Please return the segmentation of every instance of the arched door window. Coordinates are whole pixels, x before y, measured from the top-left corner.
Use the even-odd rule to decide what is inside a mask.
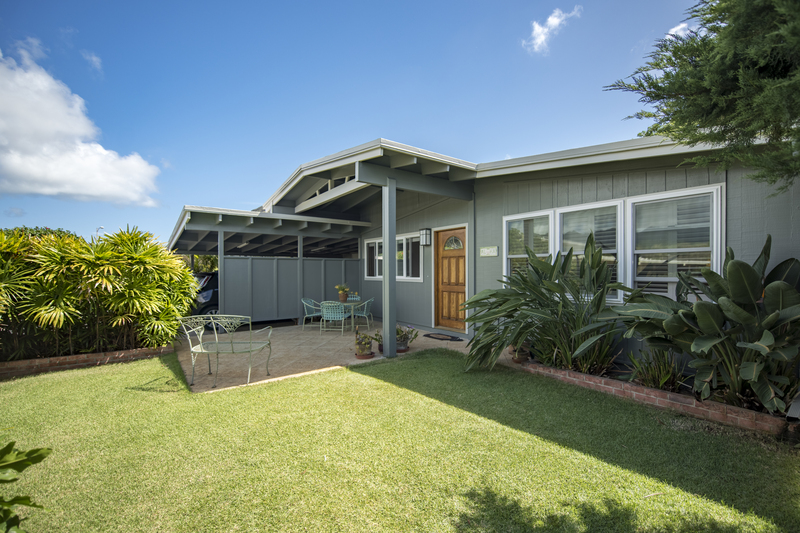
[[[463,242],[459,238],[455,236],[450,236],[445,243],[444,248],[445,251],[450,250],[458,250],[463,249]]]

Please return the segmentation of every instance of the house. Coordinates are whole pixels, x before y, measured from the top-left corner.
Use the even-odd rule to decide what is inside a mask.
[[[501,278],[524,260],[526,245],[542,256],[573,247],[580,252],[589,233],[593,231],[609,262],[616,263],[616,278],[630,286],[643,286],[666,295],[674,293],[677,271],[693,272],[705,265],[720,270],[726,246],[733,248],[738,258],[751,261],[758,255],[768,233],[773,235],[772,264],[800,254],[800,186],[774,197],[772,187],[745,178],[749,170],[738,167],[723,171],[680,164],[688,157],[708,152],[708,147],[685,147],[658,136],[479,164],[380,139],[301,165],[269,199],[252,211],[185,206],[168,244],[176,253],[220,255],[220,312],[251,315],[255,321],[301,317],[300,298],[336,299],[335,283],[346,282],[365,299],[375,298],[374,312],[390,329],[395,322],[468,335],[460,305],[482,289],[498,287]]]

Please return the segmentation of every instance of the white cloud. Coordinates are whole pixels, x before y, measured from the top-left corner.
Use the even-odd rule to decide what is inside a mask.
[[[583,8],[577,4],[571,13],[565,13],[559,9],[555,9],[543,25],[534,20],[532,23],[532,31],[530,39],[522,40],[522,46],[530,53],[541,53],[546,54],[548,51],[548,41],[558,32],[560,28],[566,24],[566,20],[574,16],[579,18]]]
[[[33,194],[62,197],[87,201],[104,201],[123,204],[156,205],[150,194],[156,191],[155,180],[160,171],[158,167],[150,164],[135,152],[125,157],[105,148],[95,141],[100,131],[86,114],[86,107],[82,98],[72,93],[64,83],[55,79],[34,61],[42,51],[41,45],[37,40],[29,39],[24,43],[19,43],[20,64],[0,53],[0,194]]]
[[[102,74],[102,60],[97,55],[92,52],[85,50],[81,50],[81,54],[86,61],[90,64],[90,66]]]
[[[688,24],[685,22],[683,22],[668,31],[668,35],[676,35],[680,37],[685,37],[688,33],[690,29]]]
[[[8,217],[12,217],[17,218],[25,216],[26,214],[25,210],[21,208],[16,207],[12,207],[4,211],[4,214]]]

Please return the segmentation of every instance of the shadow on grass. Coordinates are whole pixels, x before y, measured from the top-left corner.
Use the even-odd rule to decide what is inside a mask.
[[[796,530],[800,521],[800,480],[798,454],[768,438],[760,439],[734,429],[730,430],[589,390],[575,387],[547,378],[498,366],[492,371],[464,371],[462,355],[437,348],[390,361],[351,367],[350,371],[385,381],[510,427],[592,456],[606,462],[669,484],[686,492],[700,495],[745,513],[751,511],[776,523],[787,531]],[[516,503],[485,493],[475,492],[476,510],[491,505],[508,507],[506,511],[524,521],[524,509],[515,509]],[[608,508],[624,517],[626,508]]]
[[[564,507],[562,511],[549,514],[543,519],[537,517],[533,509],[521,505],[518,501],[499,494],[488,488],[470,490],[465,494],[470,510],[461,514],[452,524],[457,531],[494,531],[508,533],[563,532],[602,531],[611,531],[619,533],[641,533],[649,530],[637,524],[637,514],[632,505],[606,498],[601,506],[597,506],[586,503],[577,503]],[[695,518],[682,518],[671,524],[668,530],[674,533],[690,533],[700,531],[712,531],[726,533],[733,533],[739,530],[736,526],[724,525],[711,518]]]
[[[170,372],[171,376],[167,377],[159,377],[136,386],[125,387],[126,389],[139,392],[158,393],[173,393],[187,391],[189,390],[185,375],[175,353],[159,356],[160,363]]]

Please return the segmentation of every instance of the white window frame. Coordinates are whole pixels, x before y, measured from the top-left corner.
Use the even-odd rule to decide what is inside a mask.
[[[726,217],[724,201],[725,194],[724,183],[708,186],[698,187],[632,197],[626,200],[626,215],[628,231],[626,233],[626,246],[630,253],[627,259],[630,266],[629,274],[624,283],[629,287],[635,288],[636,271],[635,264],[635,208],[637,204],[707,195],[711,195],[711,269],[717,273],[721,272],[725,254],[725,225]]]
[[[549,254],[555,256],[561,245],[562,214],[570,212],[580,211],[612,206],[617,206],[617,280],[629,287],[633,287],[635,275],[634,241],[635,237],[634,214],[636,205],[642,203],[711,194],[711,228],[712,270],[720,272],[724,258],[725,242],[724,244],[726,212],[724,203],[725,193],[725,183],[681,189],[671,191],[639,195],[616,200],[603,201],[559,207],[512,215],[504,216],[502,220],[503,250],[503,276],[509,275],[508,236],[508,221],[549,216],[550,224]],[[619,291],[619,299],[609,299],[609,303],[618,303],[622,301],[623,292]],[[582,253],[583,250],[574,250],[574,253]]]
[[[368,254],[367,252],[369,244],[376,244],[376,252],[377,250],[377,243],[383,244],[383,240],[380,236],[379,238],[367,239],[364,240],[364,264],[365,268],[364,273],[364,279],[376,281],[384,279],[382,275],[368,276],[368,270],[369,266],[367,263]],[[399,272],[396,276],[396,281],[413,282],[421,282],[424,280],[423,259],[423,251],[424,247],[420,245],[419,250],[419,267],[420,277],[411,277],[404,274],[400,276]],[[410,240],[415,239],[419,240],[419,233],[406,233],[408,234],[396,235],[396,242],[403,242],[403,251],[405,255],[407,244]],[[383,268],[386,268],[385,262],[388,258],[385,249],[381,259],[383,262]],[[392,260],[396,260],[397,243],[391,253]],[[375,268],[376,274],[378,270],[376,258]],[[406,263],[404,259],[403,266],[405,272]]]

